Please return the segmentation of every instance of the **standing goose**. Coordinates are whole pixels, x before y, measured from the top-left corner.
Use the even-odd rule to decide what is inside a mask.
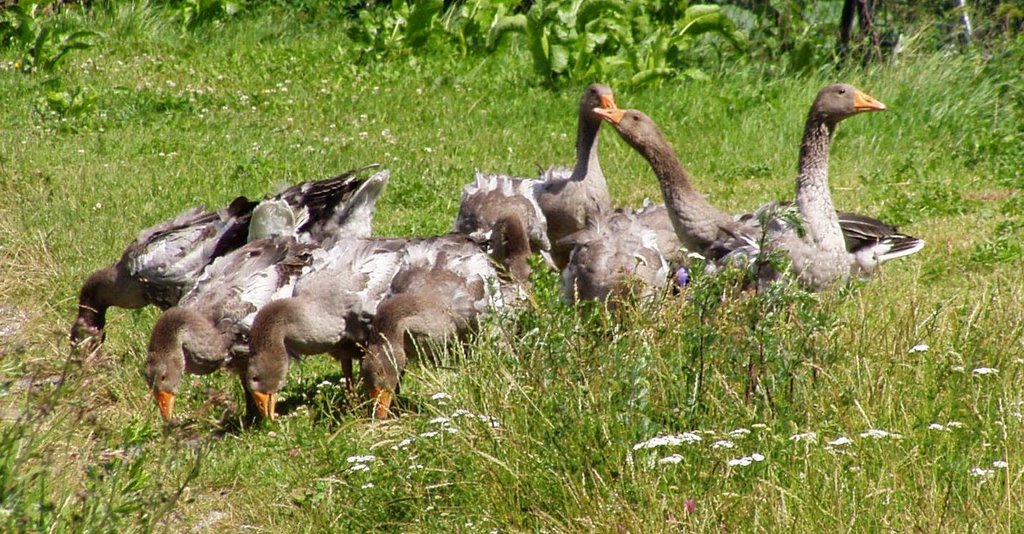
[[[601,84],[591,84],[585,90],[579,102],[575,168],[571,169],[547,169],[537,181],[499,175],[487,178],[501,182],[508,181],[511,185],[500,185],[522,195],[531,194],[530,203],[538,206],[545,219],[547,240],[551,247],[551,262],[560,270],[567,264],[571,246],[556,244],[561,238],[585,228],[587,219],[594,215],[611,209],[611,201],[606,180],[599,163],[597,145],[602,119],[594,110],[599,107],[614,109],[615,105],[611,89]],[[489,206],[483,202],[464,203],[457,218],[456,229],[465,233],[489,229],[486,224],[496,219],[481,213]],[[537,242],[527,209],[522,209],[521,219],[526,226],[536,249]],[[482,179],[478,173],[477,183]],[[499,216],[509,215],[503,212]]]
[[[207,374],[227,365],[242,373],[250,329],[258,311],[271,301],[291,296],[295,281],[313,265],[313,261],[329,261],[323,250],[341,250],[335,245],[347,236],[315,236],[327,245],[323,248],[314,243],[304,243],[293,233],[294,229],[286,224],[279,229],[286,235],[275,235],[256,240],[214,261],[205,271],[193,289],[174,307],[166,311],[155,324],[148,352],[146,376],[164,420],[171,420],[175,394],[183,373]],[[377,173],[362,183],[354,194],[348,196],[344,209],[316,211],[336,223],[330,223],[312,218],[302,224],[343,230],[349,227],[368,234],[374,206],[389,178],[387,170]],[[369,220],[346,222],[333,216],[339,212],[347,213],[352,217]],[[241,376],[245,387],[244,372]]]
[[[837,216],[844,238],[846,249],[853,259],[851,274],[864,278],[870,277],[883,263],[918,252],[925,246],[924,240],[899,232],[898,228],[868,216],[847,212],[838,212]],[[737,220],[759,229],[762,220],[769,221],[769,234],[776,234],[789,229],[789,223],[783,218],[778,216],[780,210],[787,209],[791,204],[787,202],[772,202],[763,206],[753,213],[740,215]],[[733,242],[741,245],[732,252],[740,251],[747,258],[757,257],[759,250],[759,242],[748,236]]]
[[[205,268],[216,258],[245,244],[249,233],[271,233],[264,228],[250,229],[250,220],[258,203],[239,196],[226,209],[206,212],[198,207],[143,231],[125,251],[118,262],[91,274],[80,289],[78,313],[70,332],[71,345],[92,352],[104,340],[105,316],[109,307],[136,309],[152,304],[164,309],[174,306],[195,283]],[[298,184],[264,201],[258,209],[270,211],[274,205],[279,213],[282,207],[300,223],[296,228],[310,240],[319,239],[334,232],[368,233],[368,217],[350,213],[348,202],[363,182],[355,176],[366,168],[352,170],[330,179]],[[338,228],[342,224],[353,225],[348,229]],[[274,219],[268,216],[259,219],[270,221]]]
[[[800,154],[796,193],[796,205],[804,233],[802,237],[792,226],[775,217],[766,229],[772,247],[786,252],[799,281],[808,289],[820,290],[848,277],[857,259],[854,249],[848,249],[845,234],[864,233],[847,217],[845,231],[833,206],[827,182],[829,146],[835,127],[842,120],[860,112],[885,110],[885,105],[849,85],[829,85],[820,91],[809,113]],[[738,253],[746,255],[758,249],[761,230],[749,220],[736,220],[710,205],[692,186],[686,173],[671,147],[652,120],[641,112],[633,110],[599,110],[600,115],[613,124],[622,137],[648,160],[658,178],[676,232],[684,246],[715,260]],[[912,252],[915,245],[902,248],[904,256]],[[851,239],[851,246],[859,240]]]

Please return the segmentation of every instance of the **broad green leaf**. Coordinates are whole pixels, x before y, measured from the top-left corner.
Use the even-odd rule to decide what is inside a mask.
[[[414,4],[408,18],[406,29],[406,42],[410,48],[415,48],[425,45],[430,35],[432,25],[434,19],[444,6],[443,0],[417,0]]]
[[[560,74],[564,73],[568,70],[569,62],[569,48],[560,44],[554,44],[550,46],[550,68],[552,72]]]
[[[497,46],[505,35],[509,33],[527,33],[527,16],[520,14],[516,15],[506,16],[496,19],[495,23],[490,29],[487,40],[487,45],[488,49],[493,51]]]
[[[674,69],[668,68],[658,68],[654,69],[649,69],[636,73],[630,80],[631,85],[638,87],[652,83],[658,80],[672,77],[675,73]]]
[[[584,29],[591,21],[601,18],[616,18],[625,12],[625,6],[621,0],[588,0],[581,5],[576,16],[576,27],[578,31],[582,33]]]

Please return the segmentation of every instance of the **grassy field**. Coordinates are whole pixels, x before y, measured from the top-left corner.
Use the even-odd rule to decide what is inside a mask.
[[[535,305],[492,319],[476,340],[438,366],[413,364],[403,383],[404,414],[394,421],[370,422],[362,408],[343,402],[339,367],[322,355],[292,367],[279,422],[238,431],[239,386],[227,373],[187,379],[178,397],[179,424],[164,428],[142,376],[149,331],[159,312],[111,310],[104,351],[85,363],[66,364],[78,289],[88,273],[115,260],[139,230],[194,205],[221,206],[237,195],[259,196],[284,185],[379,161],[393,172],[375,219],[377,235],[431,235],[449,230],[463,186],[477,169],[531,176],[539,166],[573,163],[576,103],[583,84],[549,90],[533,82],[528,54],[513,47],[501,56],[363,58],[337,24],[294,22],[274,10],[187,32],[146,4],[127,4],[56,20],[67,30],[85,26],[104,32],[98,46],[71,54],[54,73],[21,73],[16,50],[0,50],[0,449],[0,530],[9,531],[498,531],[1021,531],[1024,505],[1018,496],[1024,468],[1024,290],[1021,273],[1024,236],[1024,45],[1008,46],[977,54],[914,49],[881,68],[781,77],[753,63],[727,65],[708,82],[680,81],[615,93],[618,105],[646,110],[663,128],[701,189],[719,206],[738,211],[791,195],[802,123],[814,94],[826,82],[849,81],[886,103],[890,111],[850,119],[840,126],[832,149],[831,184],[839,207],[884,218],[928,242],[922,253],[890,264],[872,281],[814,297],[793,291],[731,298],[728,280],[699,277],[690,289],[616,311],[567,309],[557,300],[555,273],[535,273]],[[636,206],[646,197],[660,200],[656,181],[644,161],[606,128],[600,155],[617,205]]]

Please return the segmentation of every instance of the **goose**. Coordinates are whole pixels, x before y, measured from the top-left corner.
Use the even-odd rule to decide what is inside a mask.
[[[194,289],[175,306],[165,311],[154,325],[147,353],[146,378],[161,415],[165,421],[171,422],[176,393],[183,374],[208,374],[226,366],[238,368],[249,330],[257,311],[271,301],[289,295],[296,279],[311,262],[314,245],[300,243],[291,236],[259,239],[215,260],[206,270]]]
[[[407,364],[408,354],[418,348],[459,338],[473,330],[482,316],[492,309],[503,307],[506,301],[517,296],[518,286],[501,282],[491,260],[471,242],[449,235],[436,241],[430,240],[412,245],[408,248],[403,267],[393,281],[387,297],[379,305],[372,324],[370,341],[362,358],[360,373],[372,403],[371,413],[376,420],[390,417],[392,400],[399,392],[399,382]],[[514,248],[521,253],[529,254],[524,233],[509,238],[519,244]]]
[[[556,244],[560,239],[585,228],[587,219],[598,213],[611,210],[611,200],[606,180],[598,160],[598,138],[602,120],[593,110],[598,107],[613,109],[615,105],[612,90],[602,84],[592,84],[584,90],[579,103],[576,148],[576,162],[573,169],[551,168],[542,172],[540,178],[535,180],[498,175],[483,175],[478,172],[476,182],[465,189],[455,229],[465,233],[489,230],[488,225],[513,210],[517,211],[530,234],[531,242],[535,251],[547,252],[546,246],[550,247],[550,257],[544,257],[559,271],[567,264],[571,246]],[[532,222],[537,208],[543,215],[547,239],[540,239],[535,235],[541,223]],[[526,201],[514,206],[496,207],[491,202],[509,203],[507,199],[513,195],[523,196]],[[510,192],[496,196],[502,200],[489,200],[485,193],[497,190]]]
[[[261,235],[251,235],[250,223],[254,209],[270,210],[272,205],[283,206],[302,222],[298,227],[311,241],[336,232],[368,233],[369,218],[348,212],[348,202],[363,182],[356,176],[368,167],[347,172],[326,180],[300,183],[260,203],[239,196],[226,208],[214,211],[193,208],[173,218],[142,231],[133,243],[129,245],[118,262],[92,273],[86,280],[79,293],[78,313],[69,333],[71,345],[88,353],[98,349],[105,337],[106,310],[111,307],[135,309],[151,304],[165,310],[176,304],[195,283],[206,267],[216,258]],[[342,224],[351,225],[350,229],[338,228]]]
[[[516,217],[525,228],[529,241],[531,252],[540,254],[550,263],[551,244],[548,236],[547,221],[533,193],[537,180],[520,179],[502,175],[486,174],[477,171],[475,181],[464,187],[460,204],[460,208],[453,226],[453,231],[468,235],[478,242],[491,240],[492,231],[499,220],[511,217]]]
[[[194,287],[173,307],[164,312],[154,326],[147,355],[146,377],[161,414],[166,421],[171,421],[175,394],[183,373],[207,374],[227,365],[239,372],[245,386],[244,369],[250,331],[257,312],[270,302],[291,296],[297,279],[315,267],[314,263],[330,260],[323,250],[340,250],[346,236],[317,236],[326,246],[304,241],[311,238],[303,234],[297,236],[295,227],[279,229],[285,233],[258,239],[217,259],[206,268]],[[361,232],[369,232],[368,221],[345,222],[334,216],[340,211],[357,218],[372,218],[373,209],[389,178],[387,170],[375,174],[360,184],[354,194],[348,196],[344,210],[309,210],[314,216],[318,213],[334,222],[330,223],[311,217],[294,217],[300,229],[311,224],[315,227],[343,230],[353,228]],[[350,237],[366,237],[357,234]]]
[[[247,387],[260,414],[266,419],[274,420],[278,396],[285,383],[290,355],[305,355],[327,352],[340,361],[349,389],[352,384],[352,359],[362,359],[360,374],[375,400],[383,394],[376,385],[382,382],[374,379],[380,372],[379,351],[371,353],[372,363],[359,348],[372,340],[375,325],[381,309],[392,309],[395,304],[382,304],[397,293],[442,293],[441,299],[432,301],[438,308],[413,310],[424,318],[442,312],[446,299],[461,303],[465,300],[460,290],[464,285],[494,281],[499,271],[477,241],[463,234],[452,233],[441,237],[413,239],[382,238],[366,239],[345,247],[349,252],[326,268],[300,280],[293,298],[273,302],[261,311],[254,320],[250,345],[252,353],[247,370]],[[530,250],[526,233],[516,219],[498,221],[495,228],[505,242],[506,264],[514,266],[507,274],[515,279],[523,275],[521,269]],[[439,274],[438,257],[443,258],[442,266],[452,265],[462,284],[450,282],[450,276],[420,276],[416,267],[433,260]]]
[[[407,242],[401,239],[363,239],[341,244],[335,248],[342,251],[300,280],[291,297],[271,302],[259,312],[253,322],[250,345],[251,355],[245,378],[247,387],[260,414],[266,419],[275,419],[278,392],[283,389],[290,361],[290,355],[304,355],[328,353],[341,363],[347,384],[352,389],[352,360],[362,356],[357,344],[367,341],[370,322],[400,266]]]
[[[832,204],[827,182],[828,153],[831,137],[838,122],[857,113],[885,110],[885,105],[848,84],[836,84],[822,88],[809,113],[800,155],[795,202],[802,233],[781,217],[771,217],[769,225],[762,229],[749,218],[734,218],[712,206],[694,188],[671,146],[648,116],[636,110],[595,110],[618,131],[621,137],[647,159],[658,178],[674,228],[684,246],[713,260],[739,256],[753,256],[759,253],[763,230],[772,250],[786,251],[798,281],[806,288],[815,291],[825,289],[846,278],[860,266],[859,256],[869,265],[872,257],[875,265],[895,256],[876,248],[860,253],[847,247],[846,233],[852,246],[874,233],[888,232],[889,241],[900,241],[903,236],[886,225],[864,225],[864,219],[845,218],[845,231]],[[917,240],[911,245],[891,246],[902,256],[920,249],[923,241]],[[776,278],[778,273],[768,273],[763,279]],[[868,226],[873,231],[864,233]]]
[[[610,296],[621,296],[631,289],[630,279],[639,281],[641,295],[650,295],[653,290],[665,287],[668,276],[668,263],[659,247],[659,236],[656,230],[645,226],[640,215],[629,210],[617,210],[589,220],[587,229],[563,238],[562,243],[572,243],[573,247],[568,264],[562,273],[562,297],[570,306],[584,300],[604,300]]]

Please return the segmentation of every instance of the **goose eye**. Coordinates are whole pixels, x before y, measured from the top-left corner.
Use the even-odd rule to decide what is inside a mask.
[[[839,94],[842,95],[846,93],[846,89],[844,88],[839,88],[838,91]]]

